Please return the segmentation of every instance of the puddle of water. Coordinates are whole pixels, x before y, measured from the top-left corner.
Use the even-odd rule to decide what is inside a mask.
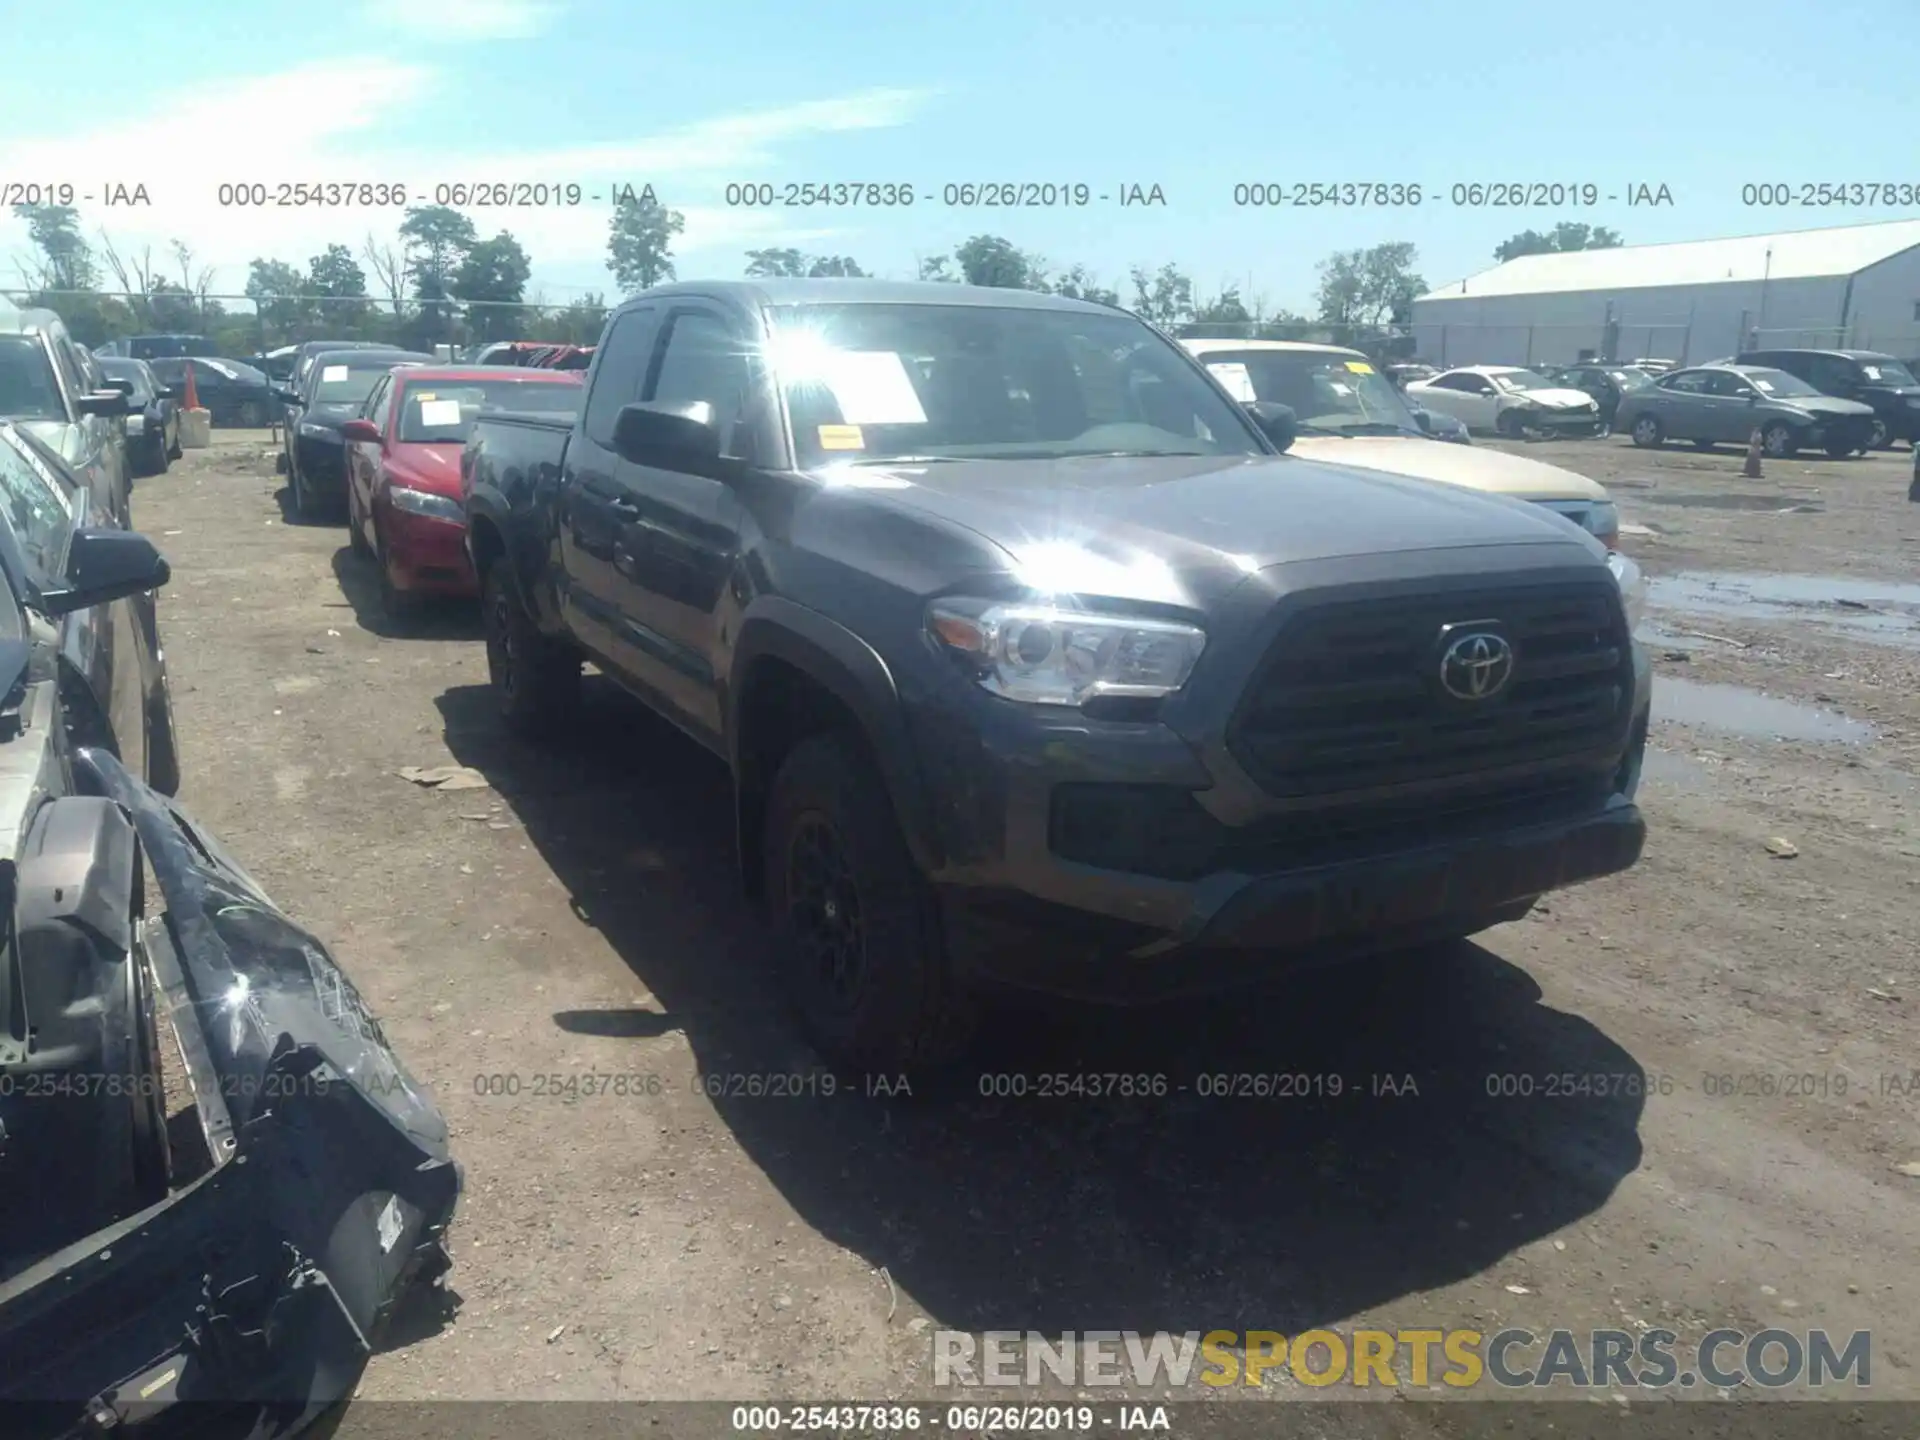
[[[1691,757],[1677,753],[1649,748],[1645,755],[1643,777],[1645,783],[1677,789],[1701,788],[1711,783],[1712,775],[1706,766]]]
[[[1818,513],[1824,510],[1824,505],[1816,499],[1796,496],[1762,495],[1747,493],[1710,493],[1702,494],[1649,492],[1640,497],[1640,503],[1677,507],[1736,511]]]
[[[1650,578],[1648,600],[1652,609],[1765,623],[1806,620],[1842,627],[1869,639],[1909,648],[1920,648],[1920,584],[1792,574],[1756,574],[1693,572]]]
[[[1828,710],[1770,696],[1739,686],[1701,682],[1662,675],[1653,683],[1652,718],[1670,723],[1711,729],[1748,738],[1790,740],[1820,743],[1859,743],[1873,738],[1873,726]]]

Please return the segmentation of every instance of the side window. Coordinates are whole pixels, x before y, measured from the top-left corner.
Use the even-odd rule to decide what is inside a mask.
[[[1859,379],[1853,363],[1831,357],[1813,357],[1809,367],[1808,381],[1817,388],[1830,393],[1842,393],[1857,386]]]
[[[44,574],[50,573],[57,562],[71,521],[70,500],[9,444],[0,443],[0,506],[4,506],[6,517],[29,559]]]
[[[1496,387],[1485,377],[1478,375],[1461,376],[1461,387],[1470,393],[1481,394],[1494,394]]]
[[[69,343],[62,337],[49,336],[49,342],[62,387],[71,398],[86,393],[89,389],[83,366]]]
[[[659,321],[659,311],[652,306],[626,312],[619,318],[600,347],[582,424],[587,438],[602,448],[611,448],[615,421],[621,408],[640,399],[640,393],[651,360]]]
[[[1457,391],[1464,389],[1460,377],[1451,375],[1441,375],[1428,382],[1430,387]]]
[[[712,406],[714,418],[721,431],[721,454],[751,460],[751,426],[745,422],[748,402],[755,392],[753,366],[744,346],[719,317],[705,312],[681,312],[672,319],[658,376],[644,398],[649,402],[680,403],[706,402]]]
[[[1743,399],[1753,392],[1752,388],[1742,377],[1732,372],[1724,371],[1710,374],[1707,379],[1706,392],[1716,396]]]

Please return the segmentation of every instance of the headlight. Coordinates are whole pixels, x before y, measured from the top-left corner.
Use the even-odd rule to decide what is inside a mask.
[[[946,648],[972,661],[980,683],[993,694],[1028,703],[1078,705],[1095,696],[1160,697],[1176,692],[1186,682],[1206,643],[1205,632],[1191,625],[1158,620],[1105,615],[1046,606],[951,599],[933,604],[928,613],[928,629]]]
[[[1588,511],[1586,518],[1586,528],[1610,550],[1617,550],[1619,530],[1619,518],[1616,504],[1609,501],[1595,503]]]
[[[299,426],[299,434],[304,437],[320,439],[331,438],[339,438],[339,432],[327,426],[308,422],[301,422]]]
[[[465,523],[464,511],[458,501],[442,496],[401,486],[391,486],[387,493],[391,504],[397,509],[414,514],[457,523]]]
[[[1637,564],[1627,557],[1616,552],[1608,556],[1609,568],[1620,586],[1630,631],[1637,632],[1645,614],[1649,585]]]

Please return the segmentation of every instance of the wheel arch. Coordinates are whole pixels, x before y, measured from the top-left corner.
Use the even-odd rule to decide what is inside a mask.
[[[725,695],[727,749],[734,782],[737,853],[743,892],[756,900],[761,892],[760,844],[768,797],[781,761],[799,741],[825,731],[843,731],[862,747],[884,780],[899,827],[917,867],[925,874],[940,868],[941,854],[923,778],[919,770],[894,677],[881,656],[855,633],[819,612],[778,597],[760,597],[749,608],[740,627]]]

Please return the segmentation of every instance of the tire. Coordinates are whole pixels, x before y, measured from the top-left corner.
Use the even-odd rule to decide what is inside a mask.
[[[359,514],[353,498],[354,493],[350,484],[348,498],[348,516],[349,544],[351,552],[356,558],[371,561],[376,559],[374,547],[367,540],[364,533],[364,520]]]
[[[422,608],[421,597],[393,585],[390,564],[383,545],[373,555],[377,571],[379,599],[382,611],[389,621],[403,624],[417,618]]]
[[[1762,450],[1769,456],[1775,458],[1790,458],[1799,450],[1799,440],[1793,429],[1785,423],[1776,421],[1766,426],[1762,433]]]
[[[176,416],[172,439],[166,450],[166,454],[169,460],[181,459],[183,452],[179,439],[179,424]]]
[[[1857,447],[1847,440],[1828,440],[1823,448],[1827,457],[1835,459],[1844,459],[1856,453]]]
[[[1890,428],[1885,420],[1875,417],[1867,443],[1868,450],[1879,450],[1891,448],[1891,435]]]
[[[1495,430],[1500,436],[1512,440],[1525,440],[1526,434],[1524,426],[1515,412],[1507,411],[1496,416]]]
[[[783,989],[810,1043],[830,1066],[848,1071],[911,1073],[935,1070],[964,1054],[972,1034],[975,1006],[952,982],[935,898],[917,870],[899,829],[885,782],[857,744],[838,733],[804,739],[786,758],[772,786],[762,840],[765,890],[778,938]]]
[[[163,431],[152,443],[148,469],[149,475],[165,475],[170,468],[170,459]]]
[[[527,738],[547,738],[564,728],[578,712],[582,679],[581,658],[576,649],[542,636],[525,610],[505,562],[495,562],[484,575],[482,615],[490,680],[502,721],[510,731]]]
[[[1636,418],[1630,430],[1630,436],[1634,445],[1643,448],[1658,448],[1664,443],[1665,437],[1663,426],[1655,416],[1643,415]]]
[[[240,405],[236,417],[238,428],[267,428],[268,413],[264,405],[259,402],[247,401]]]

